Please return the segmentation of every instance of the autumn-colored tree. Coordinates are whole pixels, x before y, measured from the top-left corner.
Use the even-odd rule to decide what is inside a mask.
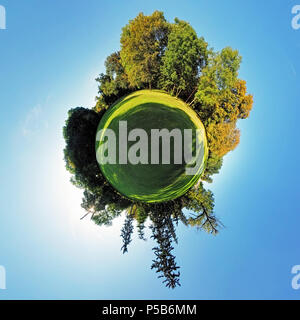
[[[241,62],[241,58],[238,51],[228,47],[219,52],[210,56],[208,64],[203,70],[199,80],[198,89],[193,102],[194,106],[205,126],[208,140],[210,153],[209,156],[215,159],[222,157],[237,146],[239,142],[240,133],[236,126],[238,119],[244,119],[248,117],[253,105],[253,99],[251,95],[247,94],[246,82],[238,78],[238,72]],[[205,174],[211,169],[208,167],[204,176],[210,174]],[[213,164],[209,157],[208,163]]]
[[[209,142],[209,146],[211,153],[216,155],[222,157],[230,151],[234,149],[239,143],[240,139],[240,131],[236,127],[236,122],[235,121],[231,122],[211,123],[207,128],[207,138]]]
[[[199,81],[197,93],[195,95],[195,107],[198,112],[200,117],[205,124],[213,123],[219,123],[225,121],[236,121],[240,116],[240,105],[245,103],[245,98],[246,90],[243,91],[241,87],[242,84],[238,78],[238,72],[241,61],[241,57],[237,51],[227,47],[219,53],[210,56],[208,65],[203,69]]]
[[[156,11],[151,15],[146,17],[143,13],[141,13],[127,25],[123,28],[121,39],[121,49],[120,54],[122,64],[126,72],[130,86],[140,88],[147,86],[151,89],[155,86],[159,77],[161,61],[167,43],[167,39],[169,31],[169,23],[166,21],[162,12]]]

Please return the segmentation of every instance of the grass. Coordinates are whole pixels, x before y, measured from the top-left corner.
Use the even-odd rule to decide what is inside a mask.
[[[208,151],[204,127],[195,112],[181,100],[171,96],[161,91],[155,90],[141,90],[130,94],[119,100],[112,106],[106,112],[99,123],[98,130],[107,128],[111,129],[116,133],[117,141],[117,164],[105,164],[99,165],[103,174],[112,186],[122,194],[130,199],[147,202],[160,202],[174,199],[182,195],[198,181],[204,169]],[[182,138],[184,129],[193,129],[194,134],[196,129],[201,129],[201,134],[198,138],[203,150],[196,156],[201,157],[201,163],[200,167],[195,175],[186,175],[185,171],[187,164],[174,164],[172,155],[174,146],[171,139],[171,164],[150,164],[151,143],[150,145],[151,129],[162,129],[164,128],[171,130],[178,127],[182,132]],[[149,139],[148,148],[149,164],[119,164],[118,158],[119,142],[119,121],[127,121],[128,131],[137,128],[142,128],[147,132]],[[128,142],[128,151],[132,145],[137,142]],[[99,142],[96,142],[96,150],[99,146]],[[192,138],[196,139],[195,133]],[[194,146],[191,150],[195,151]]]

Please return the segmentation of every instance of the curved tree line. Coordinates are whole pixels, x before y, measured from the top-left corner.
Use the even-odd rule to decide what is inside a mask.
[[[158,243],[153,249],[155,257],[152,266],[163,280],[167,287],[175,288],[179,283],[180,272],[173,254],[173,243],[177,241],[175,228],[179,222],[205,231],[212,234],[217,234],[221,224],[216,217],[214,211],[214,197],[212,192],[204,188],[203,181],[211,183],[213,175],[218,173],[222,166],[223,157],[238,145],[240,138],[240,132],[236,125],[238,120],[248,118],[254,99],[247,93],[246,82],[238,77],[241,59],[238,51],[228,47],[218,52],[209,47],[203,37],[199,37],[189,23],[176,18],[174,23],[167,22],[162,12],[156,11],[151,16],[145,16],[142,12],[122,29],[120,51],[112,53],[105,61],[106,72],[98,76],[98,93],[95,106],[91,109],[78,107],[70,110],[63,131],[66,144],[64,155],[67,170],[72,174],[71,182],[76,186],[83,189],[82,206],[93,221],[99,225],[110,225],[115,218],[126,212],[126,218],[121,233],[123,242],[122,251],[127,253],[135,223],[140,240],[145,240],[144,230],[146,221],[149,220],[153,239]],[[97,127],[103,114],[112,104],[125,95],[137,90],[146,88],[163,90],[185,101],[199,116],[205,127],[208,141],[209,153],[205,170],[199,182],[184,195],[172,201],[151,204],[127,199],[115,190],[104,178],[96,161],[95,146],[95,139]]]

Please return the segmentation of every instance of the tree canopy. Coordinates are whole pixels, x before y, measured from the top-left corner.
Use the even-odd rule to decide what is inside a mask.
[[[162,62],[160,70],[160,88],[168,91],[177,96],[182,92],[188,94],[193,91],[197,83],[199,73],[202,67],[206,64],[208,52],[207,51],[207,44],[202,37],[199,39],[194,29],[186,22],[176,18],[175,23],[171,25],[166,49],[162,58]]]
[[[125,211],[126,219],[120,236],[123,240],[122,251],[126,253],[136,224],[139,238],[145,240],[145,224],[149,221],[153,239],[158,243],[153,249],[155,258],[151,267],[163,278],[167,287],[173,288],[179,285],[180,271],[175,259],[173,242],[177,243],[176,226],[179,222],[191,227],[216,235],[222,225],[215,215],[214,208],[214,194],[206,188],[204,182],[212,183],[212,175],[219,173],[223,163],[223,157],[237,146],[240,140],[240,132],[237,127],[238,121],[249,116],[253,103],[253,96],[247,93],[246,82],[239,78],[239,70],[242,59],[238,51],[228,47],[218,52],[209,47],[203,37],[198,37],[196,32],[189,23],[176,18],[174,23],[167,22],[162,12],[157,11],[148,16],[141,13],[123,28],[121,36],[121,48],[107,57],[105,64],[106,71],[95,80],[99,83],[95,106],[91,109],[79,107],[70,110],[63,131],[66,144],[64,155],[67,170],[72,174],[71,182],[83,190],[82,207],[94,222],[99,225],[110,225],[115,218]],[[187,102],[195,110],[205,126],[209,150],[209,154],[204,172],[199,182],[182,196],[174,200],[161,203],[146,203],[125,198],[110,185],[103,176],[96,160],[95,145],[95,138],[98,124],[106,110],[118,100],[129,93],[141,88],[148,88],[163,90]]]
[[[155,11],[152,15],[146,16],[142,13],[141,13],[127,25],[123,28],[121,38],[121,49],[120,53],[123,66],[128,76],[128,80],[131,87],[142,88],[145,86],[154,87],[158,80],[160,71],[161,60],[168,40],[169,24],[164,17],[163,12]]]

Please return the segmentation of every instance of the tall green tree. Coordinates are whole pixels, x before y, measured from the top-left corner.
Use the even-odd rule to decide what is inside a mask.
[[[175,257],[172,252],[174,248],[172,245],[172,241],[174,230],[172,233],[172,229],[174,229],[171,214],[168,212],[159,211],[154,213],[151,218],[152,222],[151,228],[152,230],[152,238],[157,242],[157,246],[153,248],[154,253],[155,257],[152,264],[151,269],[156,269],[156,271],[159,275],[158,278],[164,278],[163,283],[165,283],[167,287],[174,289],[176,286],[180,286],[180,274],[179,267],[175,261]]]
[[[107,107],[113,103],[120,97],[131,92],[132,90],[129,86],[128,78],[121,63],[120,52],[118,51],[108,56],[105,62],[106,72],[105,74],[100,74],[96,81],[99,83],[98,90],[99,95],[98,100],[103,105]]]
[[[123,245],[121,248],[121,249],[123,252],[124,253],[128,252],[128,247],[132,240],[132,235],[134,228],[133,224],[134,218],[134,211],[133,213],[134,208],[135,207],[131,206],[130,212],[126,214],[124,225],[121,231],[121,237],[123,240]]]
[[[129,83],[131,87],[142,88],[147,87],[151,89],[156,85],[159,77],[161,61],[163,55],[166,47],[169,30],[169,24],[164,17],[163,12],[155,11],[152,15],[146,16],[142,13],[141,13],[127,25],[123,28],[121,38],[121,52],[120,50],[121,61],[127,75]]]
[[[68,113],[68,118],[63,129],[64,138],[66,142],[66,146],[64,150],[64,156],[67,170],[72,174],[71,182],[81,188],[90,190],[92,192],[96,192],[101,189],[102,185],[106,182],[100,171],[95,154],[95,138],[97,127],[101,118],[101,115],[89,109],[79,107],[70,110]]]
[[[188,22],[183,21],[176,18],[175,23],[171,25],[167,47],[162,59],[160,83],[160,87],[168,91],[177,96],[182,92],[186,93],[187,96],[196,88],[199,73],[202,67],[206,64],[208,56],[207,45],[203,38],[198,38],[198,37],[195,31]]]
[[[74,185],[84,190],[84,197],[82,203],[82,207],[92,216],[94,221],[98,224],[110,224],[113,218],[119,215],[122,211],[130,206],[131,201],[121,196],[106,180],[102,174],[96,159],[95,146],[95,140],[97,128],[100,120],[104,112],[98,113],[92,110],[79,107],[70,110],[68,114],[68,118],[64,127],[63,132],[66,143],[64,154],[66,166],[67,170],[72,174],[71,181]]]

